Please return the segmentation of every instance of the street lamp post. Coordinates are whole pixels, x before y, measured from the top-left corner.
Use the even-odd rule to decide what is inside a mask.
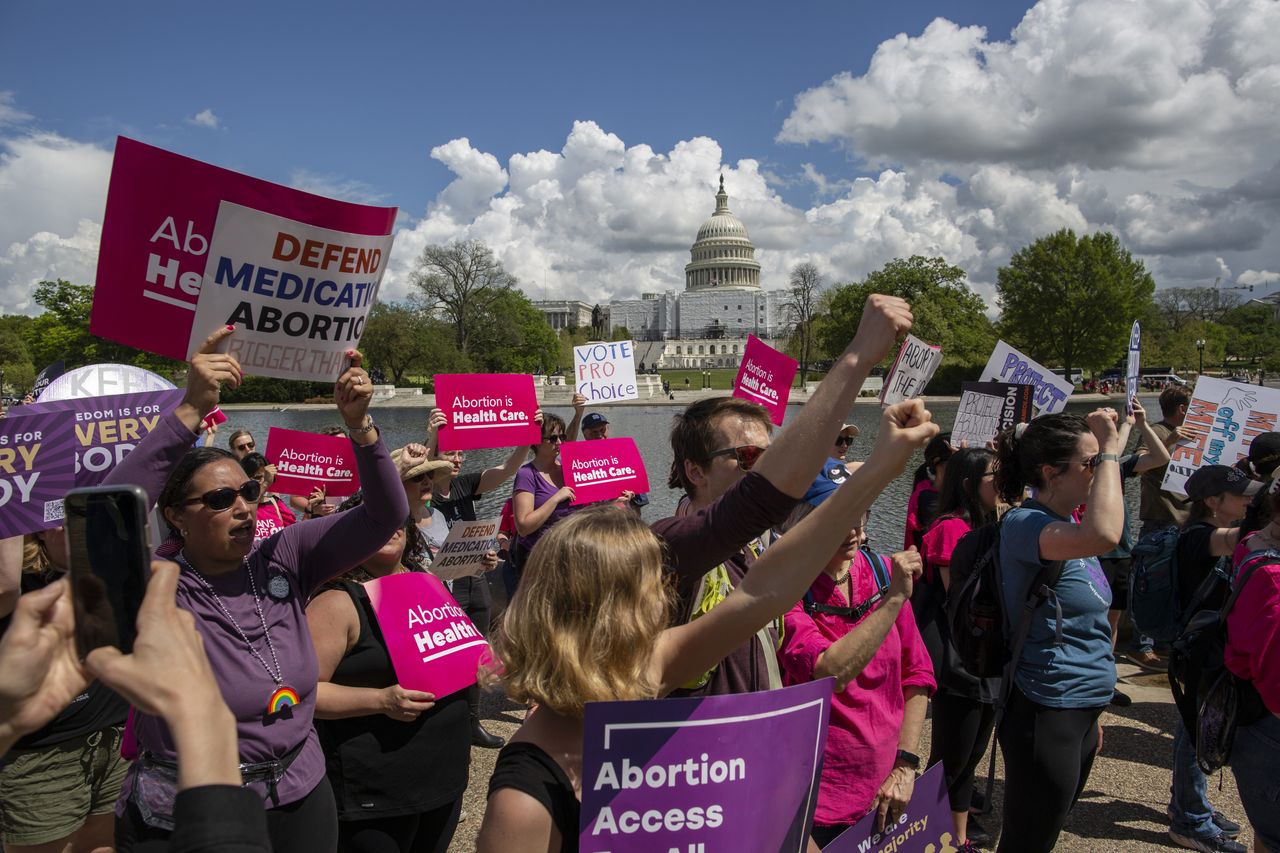
[[[1203,339],[1197,339],[1195,342],[1195,346],[1197,347],[1199,355],[1199,371],[1198,375],[1203,375],[1204,354],[1204,350],[1207,342]]]

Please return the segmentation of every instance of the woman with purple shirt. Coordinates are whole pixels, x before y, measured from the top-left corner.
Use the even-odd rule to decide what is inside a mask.
[[[323,853],[337,849],[336,808],[313,723],[318,667],[303,607],[319,586],[374,554],[402,524],[409,511],[398,474],[367,412],[373,388],[354,350],[351,366],[335,384],[335,401],[352,440],[365,502],[355,510],[287,528],[253,545],[259,487],[227,452],[213,448],[191,449],[200,420],[216,405],[220,382],[236,388],[242,376],[235,358],[214,351],[231,329],[213,334],[192,361],[185,400],[116,468],[112,481],[136,484],[156,495],[172,534],[182,543],[175,559],[182,568],[177,591],[178,606],[192,613],[223,695],[236,718],[244,785],[262,795],[275,853]],[[116,844],[121,852],[167,850],[176,785],[175,750],[170,732],[160,718],[138,713],[135,725],[141,756],[128,775],[117,811]]]
[[[530,447],[535,457],[517,472],[513,489],[513,506],[515,526],[518,534],[513,555],[518,554],[515,565],[518,574],[537,541],[557,522],[578,508],[571,505],[574,495],[573,489],[565,484],[560,458],[560,447],[565,440],[566,430],[564,420],[553,414],[544,414],[542,425],[542,443]]]

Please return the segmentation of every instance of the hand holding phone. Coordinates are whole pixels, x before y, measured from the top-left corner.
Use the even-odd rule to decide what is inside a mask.
[[[114,646],[127,653],[132,650],[136,632],[136,619],[146,591],[149,562],[146,519],[148,502],[146,494],[136,486],[121,485],[73,489],[65,498],[65,525],[74,614],[77,653],[83,658],[92,650],[104,646]]]

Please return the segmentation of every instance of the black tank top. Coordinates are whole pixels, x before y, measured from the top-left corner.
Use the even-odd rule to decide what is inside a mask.
[[[407,815],[430,810],[460,798],[467,785],[470,755],[470,721],[465,689],[449,695],[437,698],[435,706],[412,722],[401,722],[380,714],[334,720],[316,720],[316,726],[326,758],[326,771],[333,788],[341,820]],[[359,639],[338,665],[330,682],[353,687],[384,688],[397,682],[394,671],[368,597],[360,584],[347,581],[337,585],[351,597],[359,618]]]
[[[576,853],[579,849],[579,826],[581,807],[570,780],[554,759],[539,747],[529,742],[513,741],[501,750],[489,785],[489,795],[503,788],[510,788],[525,793],[539,802],[550,813],[554,825],[562,836],[561,853]]]

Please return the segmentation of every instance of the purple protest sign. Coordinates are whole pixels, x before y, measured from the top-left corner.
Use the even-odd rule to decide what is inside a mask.
[[[98,486],[111,470],[157,426],[162,417],[177,407],[184,395],[184,390],[176,389],[95,397],[52,400],[14,408],[10,413],[11,418],[24,419],[35,415],[56,412],[71,412],[73,416],[73,444],[68,447],[74,450],[75,487]],[[159,496],[149,496],[154,500]]]
[[[875,811],[871,812],[825,847],[823,853],[935,853],[939,851],[956,850],[950,807],[942,765],[940,761],[917,779],[912,797],[906,809],[880,832],[875,831]]]
[[[75,444],[73,415],[65,412],[0,419],[0,539],[60,526],[63,516],[62,498],[75,484],[73,449]]]
[[[831,678],[783,689],[756,693],[670,700],[588,703],[585,709],[580,848],[583,853],[646,853],[676,849],[704,853],[750,850],[805,851],[816,803],[830,708]]]

